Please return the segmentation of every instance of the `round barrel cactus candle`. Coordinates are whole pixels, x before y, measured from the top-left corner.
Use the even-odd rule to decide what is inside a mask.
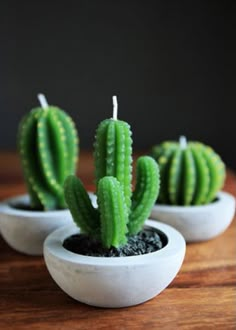
[[[152,152],[152,157],[156,160],[160,167],[161,187],[158,202],[163,204],[182,205],[198,205],[207,204],[211,202],[215,199],[218,192],[223,186],[225,178],[225,166],[219,155],[210,147],[199,142],[191,141],[187,142],[185,137],[181,135],[179,142],[171,141],[167,141],[153,147]]]
[[[106,248],[123,246],[127,241],[127,236],[136,234],[142,229],[144,222],[148,217],[158,195],[159,189],[159,173],[158,166],[154,159],[148,156],[140,157],[137,161],[137,180],[135,189],[133,193],[131,184],[132,174],[132,142],[130,126],[125,122],[117,119],[117,102],[116,97],[113,97],[113,118],[102,121],[97,128],[94,147],[96,186],[96,191],[98,199],[98,207],[97,209],[92,206],[90,199],[81,181],[76,176],[70,176],[66,179],[65,186],[65,198],[74,219],[83,232],[96,239],[102,242],[102,245]]]
[[[152,218],[170,225],[174,227],[181,232],[187,242],[205,241],[213,238],[224,232],[231,222],[235,211],[235,198],[230,194],[221,190],[224,184],[225,176],[226,175],[225,166],[220,156],[210,147],[202,143],[194,141],[187,142],[185,137],[181,135],[179,142],[171,141],[167,141],[153,147],[152,151],[152,155],[160,166],[161,187],[159,197],[151,212]]]
[[[18,144],[24,176],[27,186],[30,198],[31,209],[46,210],[62,209],[66,207],[63,189],[64,180],[70,174],[75,174],[78,155],[78,134],[74,122],[68,114],[59,108],[48,104],[43,94],[37,95],[42,106],[33,109],[24,117],[19,126],[18,137]]]

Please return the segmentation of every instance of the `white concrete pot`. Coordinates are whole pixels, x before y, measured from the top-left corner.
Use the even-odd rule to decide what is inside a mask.
[[[52,277],[61,289],[74,299],[87,304],[100,307],[115,308],[131,306],[142,303],[154,297],[167,287],[177,274],[182,264],[185,253],[185,241],[181,234],[173,228],[167,225],[153,221],[147,220],[145,225],[165,234],[167,238],[167,245],[159,251],[144,255],[123,257],[98,257],[86,256],[74,253],[67,250],[62,246],[64,240],[70,236],[79,232],[78,226],[71,225],[57,230],[48,236],[44,244],[44,256],[47,267]]]
[[[96,209],[98,206],[97,201],[97,197],[95,193],[90,191],[88,191],[88,194],[92,203],[92,204]]]
[[[235,211],[235,198],[231,194],[224,192],[219,192],[217,196],[217,200],[209,204],[200,206],[178,206],[157,204],[152,208],[151,217],[156,220],[168,224],[172,226],[181,232],[187,242],[203,241],[211,239],[223,233],[230,224],[233,218]]]
[[[69,210],[47,211],[34,211],[19,209],[11,206],[19,204],[17,203],[29,204],[29,198],[26,194],[8,199],[0,203],[0,227],[1,233],[6,242],[14,249],[19,252],[31,255],[43,255],[43,243],[46,237],[53,231],[58,228],[67,224],[71,224],[73,221]]]

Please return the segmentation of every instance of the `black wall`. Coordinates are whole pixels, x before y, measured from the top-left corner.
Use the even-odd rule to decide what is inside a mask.
[[[236,139],[234,114],[236,105],[235,98],[235,6],[233,1],[130,1],[95,0],[59,1],[20,1],[2,0],[0,6],[0,149],[14,149],[16,144],[16,132],[18,123],[23,114],[38,105],[36,94],[40,92],[46,93],[49,103],[60,106],[72,115],[77,124],[83,149],[91,149],[97,124],[103,119],[112,116],[112,107],[111,98],[113,94],[118,95],[120,119],[128,121],[132,125],[135,149],[146,149],[165,139],[177,139],[180,134],[185,134],[187,138],[202,141],[212,146],[222,157],[228,166],[236,169]]]

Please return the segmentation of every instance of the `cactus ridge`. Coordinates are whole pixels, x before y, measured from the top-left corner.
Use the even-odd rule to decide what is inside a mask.
[[[88,195],[85,199],[86,192],[81,183],[76,185],[80,186],[76,191],[73,187],[76,178],[67,177],[64,187],[66,199],[69,208],[75,221],[82,230],[91,236],[99,239],[105,248],[115,247],[119,247],[127,242],[127,235],[135,235],[141,230],[144,222],[148,217],[157,198],[159,190],[159,172],[157,163],[151,157],[147,156],[140,157],[137,161],[137,173],[136,186],[133,195],[131,190],[132,172],[132,143],[130,127],[127,123],[119,120],[108,119],[101,122],[97,129],[94,148],[96,187],[96,191],[98,199],[98,208],[96,209],[88,203]],[[96,218],[96,223],[91,223],[91,217]],[[83,199],[81,195],[83,190]]]
[[[194,148],[190,146],[194,160],[196,168],[196,183],[195,190],[192,202],[193,205],[199,205],[203,204],[206,199],[210,182],[210,177],[209,170],[206,159],[204,158],[198,150],[198,148]]]
[[[173,153],[173,155],[171,161],[169,172],[168,189],[169,193],[169,197],[172,204],[177,204],[180,197],[181,190],[181,186],[182,168],[183,155],[180,149],[176,149]]]
[[[163,182],[167,182],[168,178],[169,171],[170,165],[171,164],[170,160],[172,157],[172,149],[167,149],[165,153],[165,155],[160,155],[158,163],[159,165],[160,177],[161,177]],[[164,203],[168,203],[169,197],[168,189],[168,185],[162,185],[159,194],[159,199],[163,201]]]
[[[160,175],[162,183],[161,189],[158,200],[160,203],[178,205],[197,205],[206,204],[214,200],[218,191],[221,189],[224,183],[225,175],[225,167],[223,162],[219,156],[210,147],[198,142],[189,142],[186,148],[181,148],[180,143],[169,141],[156,146],[152,150],[152,156],[158,163],[160,167]]]
[[[182,200],[179,201],[185,205],[189,205],[193,199],[194,194],[196,187],[196,182],[197,184],[196,177],[196,169],[193,155],[191,151],[192,150],[186,149],[183,152],[183,170],[185,174],[185,179],[183,183]]]
[[[78,153],[78,143],[77,132],[69,116],[59,109],[55,107],[49,107],[46,109],[38,108],[34,109],[24,117],[19,127],[19,150],[24,174],[30,197],[32,207],[40,209],[48,210],[60,208],[65,208],[65,204],[63,190],[63,184],[66,177],[75,172]]]
[[[64,138],[66,142],[66,158],[65,156],[66,161],[66,165],[68,173],[74,173],[75,168],[77,163],[78,155],[78,151],[79,139],[74,121],[63,111],[59,109],[57,110],[59,111],[55,111],[60,121],[64,123],[62,129],[64,129],[65,138]],[[63,178],[63,182],[65,178],[63,174]],[[68,156],[72,155],[72,157],[71,158]]]

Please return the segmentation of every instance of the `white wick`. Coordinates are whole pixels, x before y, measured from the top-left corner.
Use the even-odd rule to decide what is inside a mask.
[[[48,103],[44,94],[38,94],[37,96],[40,104],[41,106],[44,110],[48,108],[49,107]]]
[[[179,142],[181,149],[186,149],[187,145],[187,140],[185,136],[181,136],[180,135]]]
[[[113,106],[113,119],[116,120],[117,120],[118,107],[117,96],[112,96]]]

